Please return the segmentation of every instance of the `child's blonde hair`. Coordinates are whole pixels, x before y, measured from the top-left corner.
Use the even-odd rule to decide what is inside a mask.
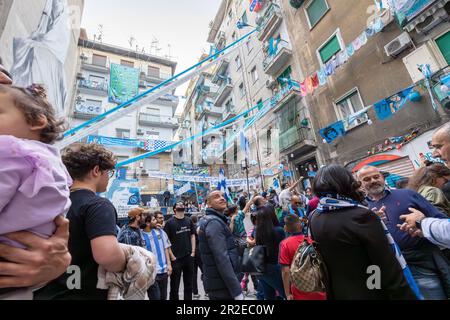
[[[0,85],[0,93],[5,93],[11,95],[17,108],[23,112],[26,120],[29,124],[34,125],[43,115],[47,120],[47,126],[43,128],[40,134],[40,141],[47,144],[51,144],[58,140],[60,140],[65,129],[64,124],[64,120],[57,119],[54,108],[47,100],[45,90],[42,86],[33,84],[31,87],[24,88],[6,85]]]

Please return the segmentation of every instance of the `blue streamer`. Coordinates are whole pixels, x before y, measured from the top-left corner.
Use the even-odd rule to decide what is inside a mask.
[[[87,126],[91,125],[100,120],[104,118],[108,115],[113,113],[120,109],[130,106],[133,103],[153,92],[172,82],[181,76],[197,68],[206,62],[212,59],[216,59],[219,55],[240,42],[247,38],[254,33],[258,31],[255,28],[254,30],[234,42],[228,46],[203,60],[191,67],[185,70],[169,79],[154,87],[140,94],[128,101],[111,109],[103,114],[96,117],[64,133],[64,137],[70,136]]]

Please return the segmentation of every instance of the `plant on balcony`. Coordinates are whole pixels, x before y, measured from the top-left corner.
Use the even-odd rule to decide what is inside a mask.
[[[298,9],[301,7],[304,2],[304,0],[290,0],[290,4],[293,8]]]

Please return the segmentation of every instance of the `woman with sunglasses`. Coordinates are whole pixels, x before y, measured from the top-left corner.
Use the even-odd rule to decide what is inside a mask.
[[[439,163],[434,163],[418,169],[414,176],[410,180],[408,187],[409,188],[418,192],[437,208],[450,217],[450,201],[446,197],[442,190],[444,186],[450,179],[450,169],[444,165]]]

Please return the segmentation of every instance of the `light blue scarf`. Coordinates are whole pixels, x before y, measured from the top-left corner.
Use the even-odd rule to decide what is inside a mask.
[[[367,207],[363,206],[358,202],[354,200],[346,198],[342,196],[334,194],[321,197],[317,210],[320,213],[329,213],[340,209],[357,207],[366,209],[371,210]],[[386,237],[394,253],[396,258],[400,265],[403,271],[405,277],[410,287],[416,296],[420,300],[424,300],[424,299],[417,286],[409,268],[402,254],[400,249],[394,240],[388,229],[383,221],[379,218],[378,218],[382,225],[385,232]]]

